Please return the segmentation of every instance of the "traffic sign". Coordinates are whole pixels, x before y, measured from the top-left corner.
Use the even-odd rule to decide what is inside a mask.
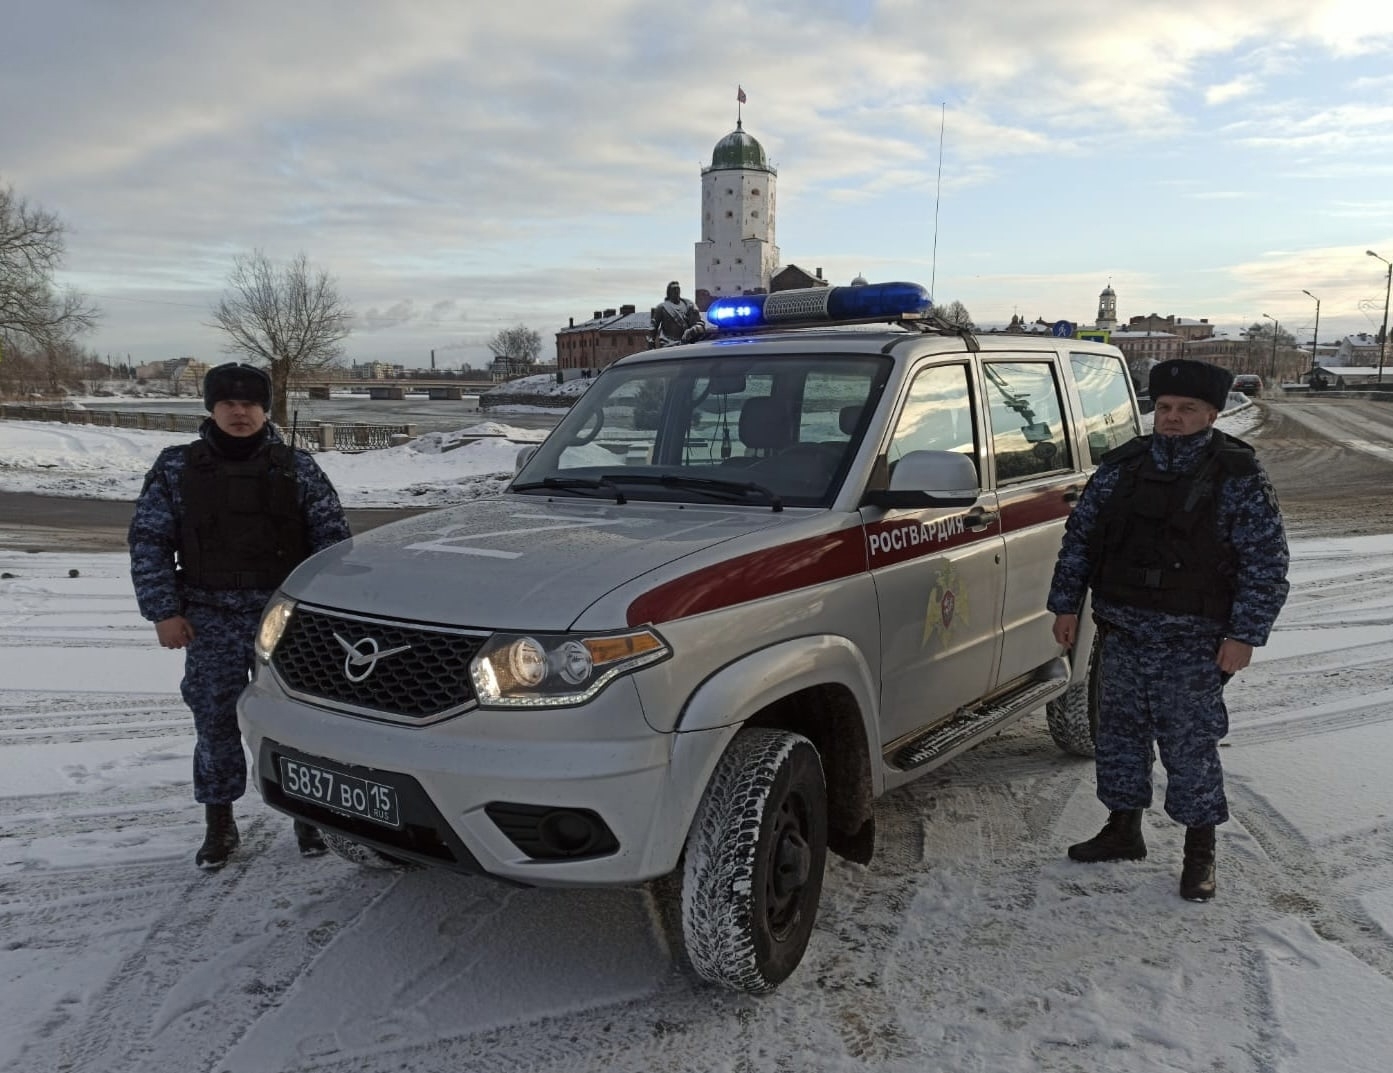
[[[1060,320],[1055,322],[1052,328],[1052,333],[1053,337],[1066,338],[1072,337],[1074,330],[1074,325],[1070,322],[1066,320]]]

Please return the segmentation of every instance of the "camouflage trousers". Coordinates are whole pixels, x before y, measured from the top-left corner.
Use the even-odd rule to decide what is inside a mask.
[[[206,804],[229,804],[245,794],[247,778],[246,758],[237,721],[236,700],[248,683],[254,660],[254,639],[260,616],[259,611],[244,612],[190,605],[184,613],[194,629],[194,638],[185,649],[185,672],[180,692],[194,715],[196,734],[193,767],[195,801]]]
[[[1186,826],[1218,825],[1229,819],[1218,744],[1228,731],[1228,717],[1222,694],[1224,680],[1215,659],[1221,638],[1210,635],[1154,640],[1100,623],[1099,636],[1101,667],[1099,724],[1096,741],[1097,796],[1110,811],[1146,808],[1152,803],[1153,740],[1167,774],[1164,809],[1172,819]]]

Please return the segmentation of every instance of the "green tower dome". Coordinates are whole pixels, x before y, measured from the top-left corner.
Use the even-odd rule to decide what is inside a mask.
[[[713,150],[711,168],[716,170],[741,169],[771,171],[764,149],[756,139],[744,131],[739,121],[736,130],[727,135],[718,142]]]

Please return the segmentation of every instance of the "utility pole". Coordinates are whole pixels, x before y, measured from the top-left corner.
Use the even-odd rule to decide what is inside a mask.
[[[1280,321],[1264,313],[1263,318],[1273,320],[1274,324],[1269,374],[1269,382],[1275,380],[1276,374],[1276,362],[1277,340],[1278,333],[1280,329]]]
[[[1384,262],[1388,266],[1383,323],[1381,333],[1377,382],[1381,383],[1383,378],[1384,358],[1387,345],[1389,310],[1389,295],[1393,288],[1393,264],[1373,251],[1368,249],[1367,254]]]
[[[1310,376],[1314,376],[1317,363],[1317,350],[1321,301],[1308,290],[1303,289],[1303,293],[1312,298],[1316,301],[1316,313],[1315,326],[1313,334],[1312,353],[1312,362],[1310,372]]]

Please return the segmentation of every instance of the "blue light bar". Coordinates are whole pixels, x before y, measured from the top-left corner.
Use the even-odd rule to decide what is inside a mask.
[[[769,295],[750,295],[745,296],[715,299],[706,311],[707,320],[718,327],[746,327],[757,326],[765,323],[763,316],[764,304]]]
[[[826,324],[861,321],[894,320],[900,317],[926,314],[931,308],[930,295],[921,285],[905,282],[892,282],[872,285],[811,288],[716,299],[706,311],[706,318],[718,328],[748,328]]]

